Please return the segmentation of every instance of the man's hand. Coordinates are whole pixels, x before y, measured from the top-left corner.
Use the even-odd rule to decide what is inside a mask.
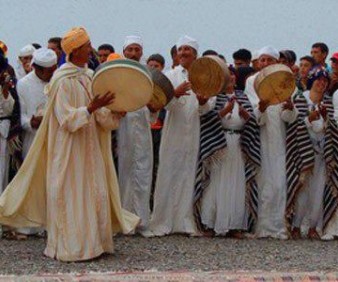
[[[266,110],[268,106],[268,102],[263,100],[260,100],[259,105],[258,103],[258,108],[261,113],[264,113]]]
[[[239,113],[240,117],[244,119],[246,121],[250,118],[250,114],[247,112],[243,106],[240,106],[239,109]]]
[[[210,98],[205,97],[200,94],[196,93],[196,98],[198,99],[199,105],[203,105],[206,104],[209,99]]]
[[[190,95],[190,94],[186,92],[190,90],[191,90],[191,83],[187,81],[184,82],[178,86],[175,90],[175,97],[178,98],[182,96]]]
[[[33,115],[30,122],[32,128],[37,129],[38,129],[42,121],[43,117],[44,116],[35,116]]]
[[[310,122],[312,122],[319,119],[320,117],[320,112],[316,110],[312,111],[311,111],[308,116],[309,123]]]
[[[5,71],[0,74],[0,84],[2,88],[2,93],[5,99],[7,99],[10,93],[10,91],[9,91],[14,85],[12,78],[10,76],[7,71]]]
[[[325,105],[319,104],[319,111],[324,120],[326,120],[327,116],[327,109]]]
[[[283,103],[283,110],[288,110],[292,111],[294,107],[293,103],[292,102],[290,97],[287,101],[286,99],[286,102]]]
[[[222,118],[232,111],[234,107],[235,100],[234,99],[230,99],[226,105],[219,113]]]
[[[106,106],[113,103],[115,99],[115,93],[108,92],[103,95],[102,96],[98,95],[94,97],[94,98],[90,103],[87,108],[87,109],[90,114],[97,110],[98,109]]]

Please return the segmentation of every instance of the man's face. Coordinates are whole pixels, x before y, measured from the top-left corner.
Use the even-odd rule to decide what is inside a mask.
[[[163,65],[156,61],[154,60],[149,61],[147,64],[150,68],[156,69],[160,71],[162,71],[164,67]]]
[[[178,53],[177,52],[173,54],[172,58],[173,64],[172,62],[172,67],[175,67],[179,65],[180,64],[179,61]]]
[[[328,86],[328,79],[324,78],[326,77],[322,77],[318,79],[314,81],[314,82],[311,89],[313,89],[318,93],[324,93],[326,90]]]
[[[29,56],[19,57],[20,60],[24,69],[26,72],[30,72],[31,70],[31,64],[30,66],[33,57],[31,55]]]
[[[84,64],[88,63],[90,56],[92,52],[92,49],[91,42],[89,41],[77,49],[72,52],[73,56],[77,58],[77,61]]]
[[[252,62],[252,67],[255,71],[259,71],[261,69],[260,64],[258,59],[254,59],[256,60],[252,60],[251,64]]]
[[[49,43],[48,44],[48,49],[50,49],[52,50],[56,53],[58,60],[59,61],[62,55],[62,50],[58,48],[58,45],[52,42],[51,42]]]
[[[317,64],[321,64],[325,63],[325,61],[327,54],[321,51],[322,50],[318,47],[315,47],[311,49],[311,55],[314,59],[316,63]]]
[[[277,59],[274,58],[268,55],[261,55],[259,59],[259,64],[261,69],[263,69],[268,66],[271,65],[276,64],[278,63]]]
[[[111,53],[111,51],[110,50],[102,49],[100,50],[98,50],[99,62],[102,63],[106,62],[106,61],[108,57]]]
[[[49,82],[52,77],[54,72],[57,68],[57,65],[55,65],[53,66],[48,68],[44,68],[41,70],[36,69],[35,71],[37,76],[42,80],[45,82]]]
[[[124,56],[128,59],[134,60],[139,62],[143,54],[143,48],[138,44],[130,44],[125,48],[123,52]]]
[[[234,64],[236,69],[238,69],[240,67],[246,67],[250,66],[250,60],[249,62],[244,60],[236,59],[234,59]]]
[[[331,65],[332,71],[333,73],[338,74],[338,59],[332,58],[331,61]]]
[[[299,73],[301,77],[301,78],[305,78],[307,77],[309,72],[312,67],[312,65],[309,61],[305,60],[301,60],[300,62],[299,69]]]
[[[186,69],[190,69],[189,68],[193,62],[197,58],[197,54],[196,50],[189,46],[185,45],[184,45],[178,48],[178,56],[180,65]]]

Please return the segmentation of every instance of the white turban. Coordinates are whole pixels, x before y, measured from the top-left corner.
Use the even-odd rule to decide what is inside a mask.
[[[176,48],[178,49],[182,46],[189,46],[196,50],[198,53],[198,49],[199,47],[197,41],[193,38],[186,35],[180,38],[176,44]]]
[[[36,50],[33,45],[29,44],[30,45],[27,45],[21,49],[19,53],[19,57],[21,57],[32,56],[35,50]]]
[[[57,56],[55,52],[53,50],[49,49],[43,47],[35,51],[33,54],[32,65],[33,63],[35,64],[42,67],[47,68],[54,66],[57,64]]]
[[[276,49],[270,46],[267,46],[263,47],[263,48],[259,50],[259,57],[261,57],[263,55],[267,55],[272,57],[276,59],[277,60],[279,60],[280,56],[279,51]]]
[[[141,37],[139,36],[133,35],[129,35],[131,36],[126,36],[123,47],[123,51],[124,50],[130,45],[133,44],[137,44],[141,46],[142,49],[143,47],[143,42]]]
[[[257,50],[253,52],[252,55],[252,59],[251,60],[253,61],[259,59],[259,51]]]

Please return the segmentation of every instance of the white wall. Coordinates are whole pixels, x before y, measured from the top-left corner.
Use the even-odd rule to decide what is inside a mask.
[[[7,43],[9,47],[9,57],[12,63],[19,49],[28,43],[37,42],[45,45],[49,37],[56,36],[61,36],[69,29],[74,26],[83,25],[89,32],[95,47],[103,43],[112,43],[116,50],[120,53],[124,38],[128,34],[137,33],[143,37],[145,46],[144,50],[145,56],[159,51],[168,58],[170,47],[175,44],[179,36],[188,34],[198,39],[202,51],[209,48],[214,49],[222,53],[231,61],[231,54],[239,48],[257,49],[265,45],[272,45],[279,49],[287,48],[294,49],[299,56],[307,54],[310,50],[311,44],[317,41],[322,41],[328,44],[330,51],[338,50],[338,33],[337,22],[338,0],[332,0],[203,0],[54,0],[0,0],[0,39]]]

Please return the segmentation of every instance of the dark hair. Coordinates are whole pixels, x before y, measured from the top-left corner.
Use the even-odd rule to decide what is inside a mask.
[[[286,50],[291,56],[291,63],[295,64],[294,63],[296,62],[297,58],[297,57],[296,53],[292,50]]]
[[[110,44],[103,44],[98,47],[98,51],[101,50],[107,50],[111,52],[112,53],[116,52],[115,51],[114,47]]]
[[[329,53],[329,49],[327,45],[326,44],[321,42],[317,42],[318,43],[314,43],[312,46],[312,48],[320,48],[321,52],[324,53],[328,54]]]
[[[165,65],[165,60],[163,56],[159,54],[152,54],[147,60],[147,64],[150,61],[155,61],[159,63],[163,66]]]
[[[313,67],[316,63],[314,59],[313,58],[313,57],[307,55],[302,57],[301,56],[300,61],[305,60],[309,62]]]
[[[177,48],[175,44],[171,49],[170,52],[172,59],[176,53],[177,55]]]
[[[33,43],[31,44],[36,50],[41,48],[42,46],[40,44],[36,43]]]
[[[292,62],[292,57],[288,50],[281,50],[283,51],[279,51],[280,58],[282,58],[286,59],[287,62],[290,63]]]
[[[226,58],[221,54],[217,54],[219,55],[217,56],[226,62]]]
[[[232,55],[234,60],[238,60],[251,61],[252,56],[250,51],[246,49],[239,49],[239,50],[233,53],[233,55]]]
[[[213,55],[218,56],[218,53],[215,51],[210,49],[205,51],[202,53],[202,56]]]
[[[62,38],[60,37],[53,37],[49,39],[48,42],[48,43],[52,43],[56,44],[58,49],[61,50],[62,50],[61,44]]]

